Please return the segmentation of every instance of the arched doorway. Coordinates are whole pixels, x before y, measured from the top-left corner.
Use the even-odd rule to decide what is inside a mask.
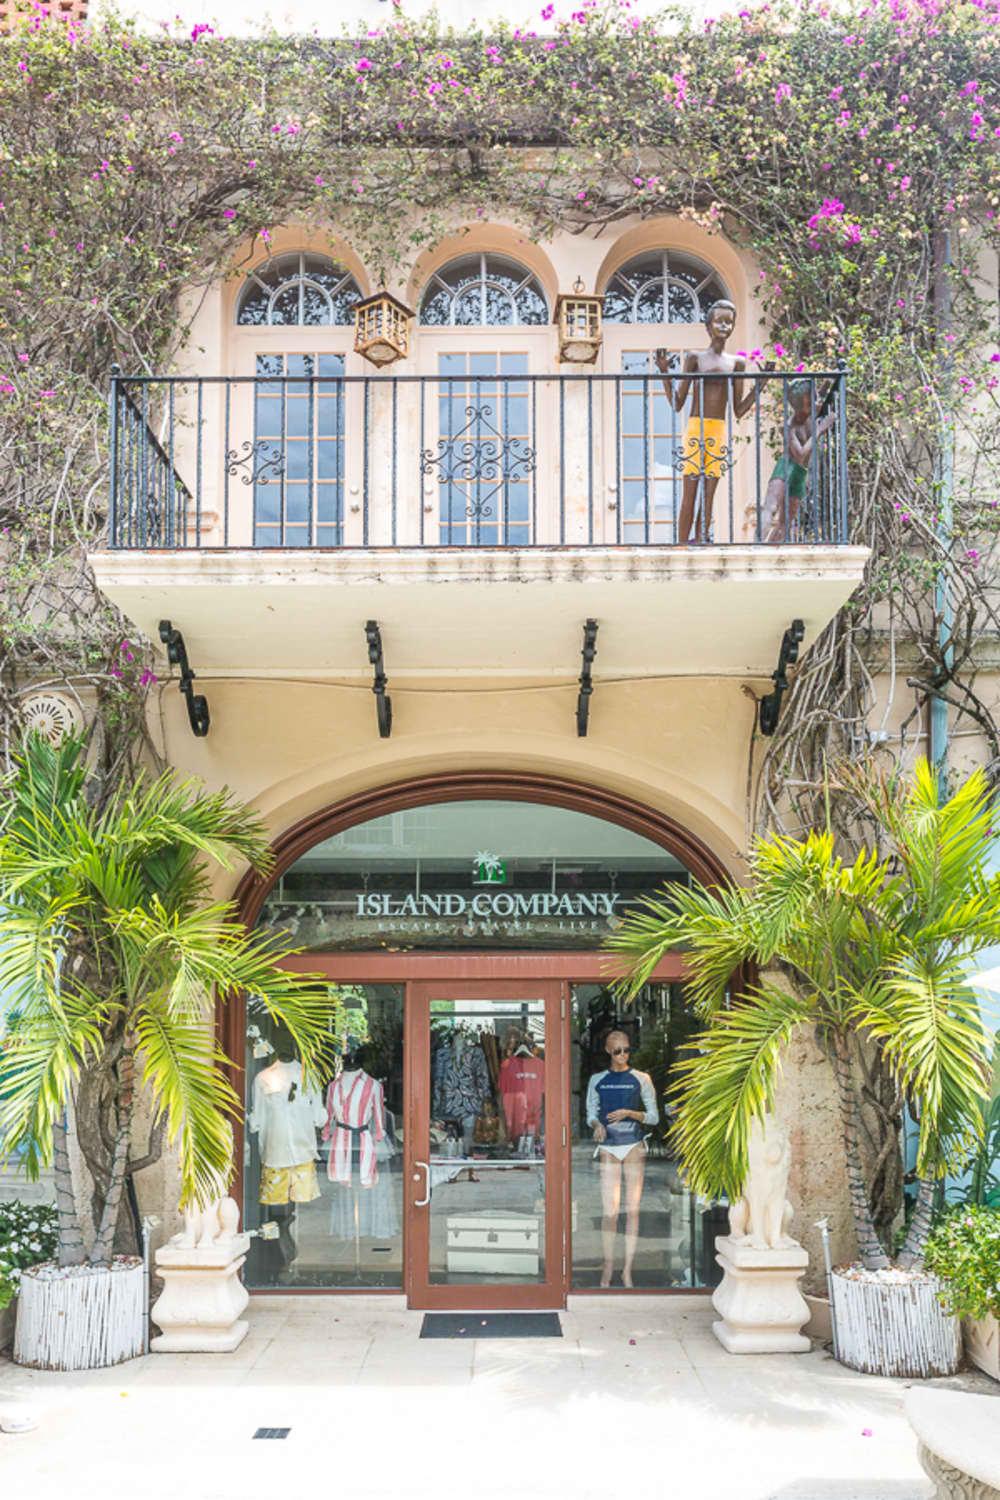
[[[673,881],[725,879],[725,871],[706,847],[666,816],[598,788],[536,775],[460,773],[401,782],[351,799],[302,821],[277,841],[274,873],[267,882],[248,878],[238,894],[244,920],[265,925],[305,950],[290,964],[326,976],[341,1006],[344,1069],[317,1089],[307,1087],[284,1039],[252,1010],[230,1008],[222,1040],[246,1087],[247,1128],[239,1140],[247,1227],[272,1226],[255,1243],[246,1278],[257,1289],[405,1290],[413,1307],[561,1307],[569,1289],[684,1290],[711,1281],[711,1227],[680,1182],[665,1139],[664,1093],[670,1069],[691,1028],[680,990],[681,957],[668,954],[631,1011],[623,1013],[609,986],[602,938],[634,903]],[[631,1088],[632,1138],[615,1154],[594,1139],[610,1074],[615,1088]]]

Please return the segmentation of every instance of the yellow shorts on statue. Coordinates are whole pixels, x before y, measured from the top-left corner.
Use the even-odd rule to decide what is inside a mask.
[[[685,476],[704,476],[718,479],[725,473],[729,464],[729,451],[725,443],[725,420],[702,418],[695,416],[688,419],[681,451],[683,463],[681,472]]]
[[[258,1200],[261,1204],[274,1206],[290,1203],[306,1203],[320,1197],[315,1164],[311,1161],[304,1164],[281,1168],[262,1168]]]

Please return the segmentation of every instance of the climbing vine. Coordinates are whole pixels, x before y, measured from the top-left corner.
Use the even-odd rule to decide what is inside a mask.
[[[9,748],[29,684],[70,685],[93,709],[99,767],[110,783],[144,754],[151,660],[93,588],[85,555],[102,538],[107,484],[105,406],[110,369],[163,370],[183,333],[183,313],[246,243],[262,255],[277,225],[292,219],[334,229],[380,272],[464,222],[512,216],[534,235],[594,234],[628,215],[680,214],[753,254],[771,342],[749,356],[791,370],[847,359],[853,537],[873,548],[866,583],[805,660],[758,777],[757,818],[793,827],[814,820],[824,765],[886,733],[905,750],[935,695],[986,741],[991,777],[1000,781],[1000,730],[992,697],[980,687],[984,645],[1000,631],[996,590],[1000,389],[995,252],[1000,242],[1000,7],[997,0],[777,0],[704,21],[638,19],[629,8],[580,0],[576,10],[540,6],[537,30],[448,33],[394,11],[390,24],[359,37],[226,39],[204,24],[144,36],[115,20],[89,29],[30,8],[0,51],[0,727]]]

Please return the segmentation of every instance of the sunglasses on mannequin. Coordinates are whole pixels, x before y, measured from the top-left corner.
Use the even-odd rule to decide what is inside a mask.
[[[617,1047],[612,1050],[612,1056],[630,1055],[631,1051],[631,1047]]]

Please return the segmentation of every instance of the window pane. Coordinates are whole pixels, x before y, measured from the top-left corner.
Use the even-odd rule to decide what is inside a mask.
[[[284,875],[269,896],[261,918],[263,926],[291,934],[297,947],[365,950],[381,946],[464,950],[484,948],[595,949],[636,901],[688,876],[678,861],[656,844],[606,821],[568,809],[477,798],[468,802],[432,805],[390,815],[345,831],[316,846]],[[464,497],[454,493],[452,545],[461,545],[474,526],[465,515]],[[494,851],[497,868],[481,869],[481,851]],[[446,500],[442,501],[442,540],[447,540]]]
[[[402,1284],[403,991],[400,985],[343,986],[339,993],[349,1008],[351,1035],[343,1039],[344,1055],[318,1086],[306,1086],[291,1036],[262,1010],[248,1004],[246,1070],[245,1228],[269,1226],[268,1237],[252,1239],[244,1277],[251,1288],[398,1287]]]
[[[634,1286],[651,1290],[716,1285],[722,1279],[714,1254],[715,1235],[728,1233],[727,1203],[703,1200],[685,1189],[670,1139],[667,1100],[696,1025],[678,984],[646,984],[632,1005],[619,1013],[611,991],[597,984],[573,986],[571,1020],[572,1285],[577,1288]],[[644,1114],[645,1120],[610,1121],[607,1116],[622,1108]]]

